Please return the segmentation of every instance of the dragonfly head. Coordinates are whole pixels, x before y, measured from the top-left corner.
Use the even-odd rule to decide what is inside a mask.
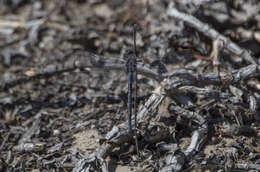
[[[127,60],[130,56],[134,56],[135,55],[133,50],[131,49],[126,49],[124,53],[124,59]]]

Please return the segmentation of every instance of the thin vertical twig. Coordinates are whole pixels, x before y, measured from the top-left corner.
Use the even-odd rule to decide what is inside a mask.
[[[134,117],[135,129],[137,125],[136,117],[137,113],[137,108],[136,104],[137,98],[137,76],[136,65],[135,63],[135,67],[134,78],[135,85],[134,89],[135,88],[134,103]],[[136,48],[136,25],[134,25],[133,32],[134,48],[134,56],[137,57]]]

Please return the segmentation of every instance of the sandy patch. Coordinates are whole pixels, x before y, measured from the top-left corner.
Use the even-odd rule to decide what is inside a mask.
[[[101,137],[98,133],[97,130],[88,130],[81,132],[74,135],[75,138],[73,147],[78,149],[82,151],[85,155],[92,153],[98,146],[99,148],[99,144],[98,142]]]

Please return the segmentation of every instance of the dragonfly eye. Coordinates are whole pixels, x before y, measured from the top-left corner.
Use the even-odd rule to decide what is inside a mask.
[[[134,54],[134,51],[131,49],[126,49],[124,55],[124,59],[127,59],[129,56]]]

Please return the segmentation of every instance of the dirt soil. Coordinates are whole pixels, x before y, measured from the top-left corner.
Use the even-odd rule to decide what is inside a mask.
[[[178,152],[184,152],[190,146],[192,134],[200,126],[177,112],[170,112],[170,104],[190,112],[199,113],[208,123],[207,139],[192,157],[186,158],[179,171],[211,171],[248,170],[237,165],[249,163],[251,170],[260,170],[260,46],[260,2],[256,0],[246,1],[235,0],[229,1],[181,0],[27,0],[0,0],[0,171],[8,172],[13,171],[40,172],[55,171],[73,171],[80,160],[87,157],[109,141],[105,139],[106,134],[114,127],[127,121],[128,83],[126,68],[121,70],[99,69],[89,66],[79,69],[66,68],[65,63],[76,57],[80,52],[89,52],[106,57],[114,57],[122,61],[127,61],[126,52],[133,49],[133,24],[137,27],[136,43],[137,59],[138,63],[154,71],[159,78],[175,72],[175,77],[168,79],[174,81],[187,71],[197,76],[213,73],[212,77],[223,72],[231,74],[250,65],[256,68],[244,79],[227,81],[221,77],[221,84],[216,84],[210,81],[202,81],[211,84],[184,82],[172,82],[172,86],[176,83],[176,89],[169,92],[154,114],[153,122],[144,121],[146,128],[142,127],[138,133],[141,158],[136,154],[134,141],[117,146],[104,158],[107,163],[109,172],[152,171],[164,171],[167,162],[166,157],[173,152],[163,153],[158,151],[159,143],[178,144]],[[216,40],[181,19],[170,15],[172,6],[182,12],[195,17],[229,39],[250,54],[253,60],[244,58],[243,54],[230,53],[228,44],[219,48],[215,46]],[[137,103],[138,107],[144,104],[156,88],[161,85],[161,80],[148,77],[140,73],[138,74]],[[167,131],[165,136],[151,142],[147,135],[155,132],[155,126],[163,126]],[[102,171],[96,165],[93,171]],[[58,64],[60,68],[50,68]]]

